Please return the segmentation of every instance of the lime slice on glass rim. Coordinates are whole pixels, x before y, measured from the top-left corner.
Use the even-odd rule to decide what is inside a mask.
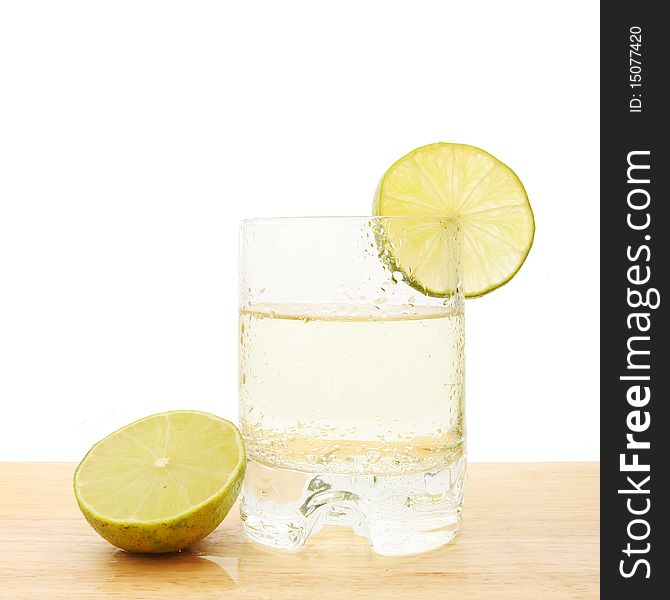
[[[195,411],[172,411],[149,416],[119,429],[94,445],[79,465],[74,475],[74,493],[79,506],[89,524],[105,539],[116,546],[132,552],[161,553],[177,551],[201,539],[213,531],[227,514],[238,496],[246,465],[246,459],[241,435],[235,425],[211,414]]]
[[[512,170],[490,154],[478,148],[464,144],[436,143],[418,148],[401,158],[388,169],[378,186],[373,205],[373,216],[442,217],[434,222],[419,219],[406,221],[401,231],[390,231],[399,225],[385,224],[387,239],[384,254],[390,258],[391,268],[401,272],[407,282],[427,295],[445,297],[454,294],[453,269],[445,268],[444,261],[454,256],[454,249],[445,245],[454,243],[453,226],[459,229],[462,243],[461,290],[467,298],[481,296],[503,285],[513,277],[523,264],[532,246],[535,228],[533,214],[523,184]]]

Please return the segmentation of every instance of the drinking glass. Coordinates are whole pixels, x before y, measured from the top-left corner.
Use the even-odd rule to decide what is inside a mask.
[[[239,415],[249,463],[240,501],[244,531],[256,541],[276,548],[297,549],[324,525],[344,525],[367,537],[374,551],[386,555],[413,554],[446,544],[460,528],[465,470],[464,365],[464,333],[463,296],[460,290],[460,237],[457,222],[444,217],[313,217],[245,220],[241,222],[239,274]],[[428,262],[450,288],[434,295],[416,277]],[[439,232],[439,245],[422,249],[415,234],[427,228]],[[403,248],[416,252],[417,264],[397,264]]]

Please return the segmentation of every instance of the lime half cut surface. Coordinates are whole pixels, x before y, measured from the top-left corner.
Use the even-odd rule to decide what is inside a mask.
[[[447,296],[453,293],[453,269],[445,268],[444,259],[453,256],[453,248],[444,246],[452,243],[454,225],[458,227],[462,246],[461,288],[466,297],[481,296],[503,285],[513,277],[526,259],[533,242],[535,228],[533,214],[523,184],[512,170],[487,152],[469,145],[446,143],[435,143],[415,149],[392,165],[383,176],[374,199],[373,214],[381,216],[424,216],[444,217],[444,224],[438,220],[432,225],[417,219],[415,228],[410,221],[392,250],[394,266],[403,273],[410,284],[430,295]]]
[[[101,536],[114,545],[132,552],[161,553],[179,550],[201,539],[213,531],[227,514],[237,498],[244,474],[246,461],[242,438],[237,428],[230,422],[210,414],[196,411],[173,411],[146,417],[116,431],[93,446],[76,470],[74,477],[74,493],[79,506],[87,521]]]

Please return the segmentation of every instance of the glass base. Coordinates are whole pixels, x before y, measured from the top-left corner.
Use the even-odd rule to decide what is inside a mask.
[[[241,501],[241,513],[244,530],[249,537],[262,544],[284,550],[297,550],[303,546],[310,535],[319,531],[323,525],[336,525],[352,527],[355,533],[367,537],[374,551],[382,555],[407,555],[423,552],[440,547],[452,539],[460,528],[463,491],[466,469],[465,456],[439,470],[408,475],[368,476],[303,472],[269,466],[254,460],[249,460]]]

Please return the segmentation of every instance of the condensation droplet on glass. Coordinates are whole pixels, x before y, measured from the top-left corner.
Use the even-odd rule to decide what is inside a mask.
[[[404,279],[402,272],[398,271],[393,271],[391,278],[392,283],[396,284],[400,282]]]
[[[367,458],[369,462],[374,463],[378,462],[381,458],[381,454],[379,451],[375,450],[371,450],[367,452],[366,457]]]

